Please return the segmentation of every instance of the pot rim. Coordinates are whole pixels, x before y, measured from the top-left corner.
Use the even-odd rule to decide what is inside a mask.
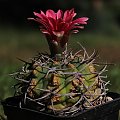
[[[119,100],[120,102],[120,94],[112,92],[109,92],[107,96],[112,97],[112,94],[115,94],[115,98],[114,96],[112,101],[109,101],[100,105],[98,105],[89,109],[82,111],[79,112],[74,115],[70,116],[58,116],[50,114],[35,110],[29,109],[31,108],[20,107],[13,105],[12,105],[8,103],[7,104],[7,99],[9,98],[7,98],[1,102],[3,106],[11,107],[14,108],[18,108],[22,110],[29,111],[37,113],[44,115],[45,115],[56,118],[71,118],[76,117],[80,115],[90,111],[98,108],[99,110],[99,108],[108,104],[110,104],[114,102]],[[11,98],[15,98],[13,97],[8,97]]]

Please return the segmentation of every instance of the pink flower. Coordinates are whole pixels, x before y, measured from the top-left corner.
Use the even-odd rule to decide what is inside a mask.
[[[76,16],[76,12],[75,14],[74,9],[68,10],[66,10],[63,14],[63,11],[62,10],[58,10],[56,14],[53,10],[48,9],[50,10],[45,11],[47,12],[45,13],[42,11],[39,12],[41,13],[34,12],[34,16],[35,14],[36,18],[29,18],[39,23],[40,25],[40,30],[45,34],[48,41],[49,42],[53,42],[60,45],[62,47],[66,46],[65,45],[68,41],[69,36],[71,32],[73,33],[77,33],[78,31],[78,29],[82,29],[85,28],[81,25],[87,24],[87,22],[88,18],[86,17],[82,17],[75,20],[72,19]]]

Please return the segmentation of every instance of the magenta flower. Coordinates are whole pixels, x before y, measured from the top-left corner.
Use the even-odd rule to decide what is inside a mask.
[[[70,9],[72,10],[66,10],[63,14],[63,11],[62,10],[58,10],[56,14],[53,10],[48,10],[47,9],[46,14],[42,11],[39,13],[34,12],[34,16],[35,14],[36,18],[29,18],[31,19],[38,22],[39,24],[40,22],[40,30],[45,34],[49,44],[50,46],[50,43],[55,43],[53,44],[59,45],[63,48],[68,41],[68,40],[70,33],[77,33],[78,31],[78,29],[82,29],[85,27],[82,25],[87,24],[87,22],[88,18],[86,17],[79,18],[75,20],[72,19],[76,16],[76,12],[75,14],[74,9]]]

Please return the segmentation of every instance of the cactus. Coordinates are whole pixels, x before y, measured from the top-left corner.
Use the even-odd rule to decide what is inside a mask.
[[[89,57],[86,50],[81,44],[81,50],[77,51],[78,52],[73,52],[73,50],[68,50],[67,46],[69,35],[72,30],[75,34],[79,29],[83,28],[82,24],[87,24],[88,17],[79,18],[73,21],[76,14],[72,8],[71,10],[67,10],[63,15],[63,11],[59,10],[56,14],[54,11],[50,10],[47,11],[46,14],[42,11],[39,13],[34,12],[35,18],[28,18],[31,20],[37,21],[40,25],[40,29],[45,35],[47,39],[49,46],[51,54],[40,53],[27,62],[23,60],[24,64],[21,70],[11,75],[19,82],[15,86],[15,95],[22,95],[23,97],[21,101],[20,107],[23,106],[47,113],[58,115],[62,115],[66,116],[75,114],[80,111],[83,111],[104,103],[109,100],[106,96],[108,90],[106,87],[109,82],[105,82],[102,78],[107,77],[102,75],[106,70],[107,65],[105,65],[99,70],[97,70],[97,65],[100,64],[95,62],[95,59],[98,53],[94,51]]]

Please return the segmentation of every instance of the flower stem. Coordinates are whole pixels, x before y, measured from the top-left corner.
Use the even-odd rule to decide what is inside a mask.
[[[46,37],[48,42],[49,47],[52,59],[53,58],[55,58],[59,53],[59,55],[63,53],[62,52],[65,50],[65,46],[61,47],[60,43],[59,43],[56,41],[52,40],[48,37]]]

